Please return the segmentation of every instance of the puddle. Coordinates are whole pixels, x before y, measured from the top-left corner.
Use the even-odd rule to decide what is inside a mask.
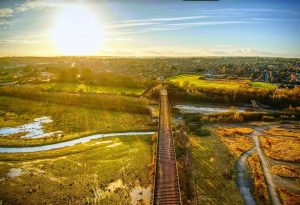
[[[178,109],[183,113],[199,113],[208,114],[217,113],[228,112],[232,109],[223,107],[202,106],[186,105],[182,105],[178,104],[173,107]],[[237,111],[240,112],[245,112],[245,109],[240,108],[236,108]]]
[[[33,122],[16,127],[12,128],[1,128],[0,131],[0,136],[8,136],[20,133],[27,133],[24,135],[20,137],[23,138],[31,138],[33,139],[47,137],[57,136],[63,132],[61,131],[57,131],[53,132],[45,133],[43,129],[43,124],[50,123],[54,121],[49,117],[42,117],[40,118],[35,118]]]
[[[144,188],[140,186],[135,186],[130,193],[131,201],[131,205],[135,205],[140,204],[141,201],[143,203],[141,204],[150,205],[151,195],[151,189],[150,187],[146,188]]]
[[[7,177],[12,178],[14,178],[20,176],[22,172],[22,169],[20,168],[11,168],[7,174]]]

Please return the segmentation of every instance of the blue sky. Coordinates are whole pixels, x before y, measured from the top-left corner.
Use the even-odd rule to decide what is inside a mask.
[[[0,56],[22,55],[64,55],[58,49],[50,34],[57,24],[59,12],[68,5],[85,5],[92,12],[104,33],[104,38],[94,55],[152,56],[267,56],[300,57],[300,1],[294,0],[222,0],[213,2],[170,0],[122,0],[80,1],[62,0],[58,1],[52,0],[29,0],[25,1],[4,0],[0,2]],[[80,27],[85,25],[77,25]]]

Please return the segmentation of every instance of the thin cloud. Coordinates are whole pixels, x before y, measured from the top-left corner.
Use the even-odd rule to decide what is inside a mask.
[[[202,26],[211,26],[224,25],[237,24],[250,23],[252,22],[242,21],[214,21],[212,22],[194,22],[174,23],[151,23],[149,22],[129,24],[112,26],[108,26],[105,28],[119,28],[136,27],[143,26],[143,28],[135,28],[135,30],[125,31],[113,31],[109,32],[110,34],[117,35],[125,35],[142,34],[151,32],[162,31],[182,30],[183,29]],[[152,27],[147,27],[147,26],[151,26]]]
[[[6,29],[15,22],[1,19],[0,22],[0,29]]]
[[[218,25],[235,24],[249,23],[250,22],[244,21],[212,21],[210,22],[191,22],[177,23],[167,24],[167,26],[201,26]]]
[[[160,23],[148,22],[138,22],[136,23],[131,23],[121,24],[117,24],[113,25],[105,26],[105,28],[119,28],[134,27],[141,26],[156,25]]]
[[[127,23],[142,22],[158,22],[173,21],[190,20],[195,19],[199,19],[208,18],[208,16],[184,16],[182,17],[177,17],[161,18],[144,19],[130,20],[125,20],[121,22]]]
[[[111,49],[113,48],[103,50],[104,53],[112,55],[137,56],[158,56],[179,57],[202,56],[268,56],[272,57],[279,56],[286,56],[287,54],[274,53],[270,52],[253,49],[249,48],[231,49],[220,49],[218,50],[202,48],[204,49],[185,49],[178,47],[151,47],[153,48],[145,49]]]
[[[16,7],[16,12],[21,13],[19,12],[24,12],[31,9],[39,9],[49,7],[60,7],[66,5],[66,3],[65,1],[49,0],[27,0],[27,1],[21,4]]]
[[[10,8],[3,8],[1,9],[0,10],[0,17],[8,17],[12,16],[12,15],[14,12],[14,10]]]

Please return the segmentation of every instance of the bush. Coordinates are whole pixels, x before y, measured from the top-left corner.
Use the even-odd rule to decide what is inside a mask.
[[[202,136],[209,136],[211,134],[209,130],[207,129],[201,128],[197,130],[196,129],[196,134]]]
[[[265,116],[265,114],[262,118],[262,121],[271,122],[269,121],[274,121],[275,120],[273,116]]]

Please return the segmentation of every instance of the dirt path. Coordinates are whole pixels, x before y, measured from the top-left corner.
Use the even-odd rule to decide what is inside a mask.
[[[247,157],[256,152],[258,155],[263,172],[268,191],[270,198],[271,203],[274,205],[282,205],[278,194],[276,190],[277,187],[274,179],[275,175],[272,172],[270,164],[262,148],[259,136],[264,134],[264,130],[268,128],[273,125],[268,125],[266,126],[247,126],[253,128],[253,132],[248,136],[252,138],[254,143],[254,147],[252,149],[245,152],[241,155],[238,161],[237,166],[238,175],[237,180],[237,184],[245,202],[248,205],[256,204],[252,194],[250,190],[251,186],[250,182],[251,183],[247,167]],[[231,125],[228,127],[233,127],[236,125]]]
[[[271,203],[274,205],[281,205],[281,202],[278,194],[276,190],[277,187],[275,182],[274,179],[274,175],[272,172],[270,164],[267,158],[263,149],[262,148],[259,136],[264,134],[263,132],[266,127],[255,127],[252,133],[251,132],[251,136],[253,140],[255,145],[256,151],[260,160],[260,162],[263,172],[268,191]]]

